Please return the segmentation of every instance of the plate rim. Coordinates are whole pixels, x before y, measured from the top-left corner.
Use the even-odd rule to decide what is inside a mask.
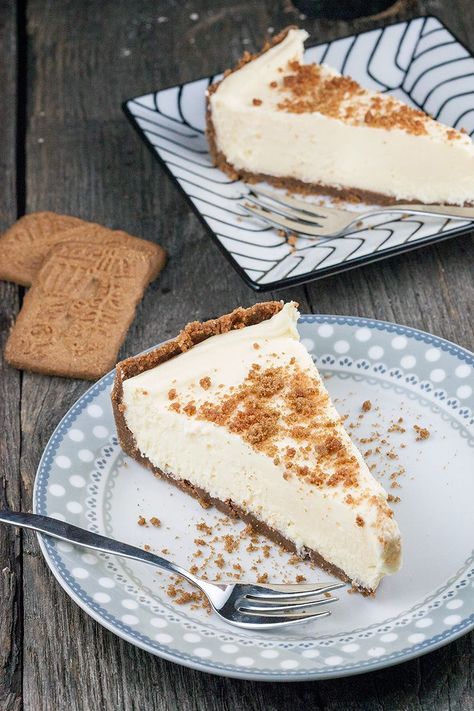
[[[147,652],[171,662],[196,670],[224,677],[266,682],[309,681],[348,677],[373,672],[400,664],[428,654],[450,643],[474,630],[474,613],[465,618],[441,638],[439,634],[426,641],[422,649],[416,649],[417,644],[413,644],[407,653],[400,652],[400,656],[388,660],[374,658],[372,662],[366,666],[335,670],[330,669],[312,672],[301,671],[301,675],[275,671],[263,674],[257,671],[232,669],[222,667],[210,667],[208,663],[194,658],[189,659],[178,657],[172,651],[150,647],[147,643],[132,637],[97,612],[75,592],[64,577],[47,549],[44,535],[37,533],[37,539],[46,564],[61,587],[78,606],[98,623],[125,641]],[[400,325],[394,322],[365,317],[324,314],[300,314],[299,323],[333,323],[361,327],[368,326],[391,333],[407,335],[430,344],[435,344],[452,355],[460,355],[463,361],[474,365],[474,352],[451,341],[414,327]],[[32,510],[36,513],[39,491],[39,474],[50,446],[72,409],[95,388],[112,376],[115,370],[111,370],[88,388],[71,406],[60,420],[46,443],[37,467],[32,496]]]
[[[122,111],[135,132],[150,152],[194,213],[220,251],[246,284],[257,293],[280,290],[309,283],[387,259],[473,232],[474,225],[456,228],[427,237],[417,242],[393,246],[381,253],[375,252],[369,255],[362,256],[345,263],[341,263],[297,276],[290,276],[263,284],[254,281],[240,265],[229,250],[222,244],[195,204],[140,127],[129,107],[130,104],[146,94],[125,99],[121,104]],[[357,33],[350,33],[326,42],[318,42],[307,45],[308,49],[340,40],[358,37],[378,29],[382,30],[399,25],[407,25],[416,20],[435,20],[454,37],[455,41],[461,45],[473,59],[474,53],[435,13],[429,13],[392,23],[388,22]],[[217,72],[176,84],[168,85],[147,93],[153,94],[170,89],[182,90],[186,85],[213,77],[221,72]]]

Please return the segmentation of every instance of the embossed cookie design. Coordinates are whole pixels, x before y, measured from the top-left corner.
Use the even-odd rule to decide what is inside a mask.
[[[146,240],[134,237],[123,231],[110,229],[101,225],[74,217],[48,212],[37,212],[24,216],[8,229],[0,239],[0,278],[26,286],[31,286],[43,262],[52,248],[57,244],[70,241],[91,244],[109,244],[125,246],[147,255],[149,262],[149,281],[154,280],[163,267],[167,256],[160,246]]]
[[[90,379],[99,378],[114,366],[118,352],[151,276],[148,255],[124,246],[83,244],[71,241],[55,246],[41,268],[32,287],[25,297],[22,309],[8,339],[5,352],[7,362],[17,368],[52,375]]]

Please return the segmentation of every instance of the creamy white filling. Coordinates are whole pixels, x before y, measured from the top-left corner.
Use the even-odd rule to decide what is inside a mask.
[[[458,134],[457,140],[447,140],[447,127],[430,119],[426,120],[427,134],[414,135],[400,129],[384,129],[364,125],[363,117],[371,97],[378,95],[384,102],[393,98],[367,90],[353,119],[345,121],[329,117],[317,112],[293,113],[276,109],[283,96],[278,90],[270,88],[270,82],[282,80],[278,68],[286,68],[289,60],[303,61],[303,42],[307,35],[305,31],[291,30],[282,42],[224,79],[216,92],[210,97],[212,116],[218,148],[235,168],[278,177],[289,177],[310,183],[319,183],[340,188],[354,188],[387,194],[399,200],[415,199],[422,202],[445,202],[460,204],[474,200],[474,146],[468,135]],[[323,71],[332,76],[339,76],[333,69],[323,66]],[[252,103],[255,98],[263,102],[257,106]]]
[[[264,522],[293,542],[299,550],[310,548],[319,552],[324,558],[342,569],[358,584],[374,590],[383,575],[395,571],[400,565],[398,527],[391,516],[383,515],[376,501],[385,504],[386,494],[373,477],[342,426],[338,425],[337,436],[349,446],[359,461],[359,487],[318,487],[297,476],[286,479],[284,466],[275,464],[274,458],[256,450],[238,435],[222,426],[170,410],[169,391],[173,389],[198,405],[206,401],[217,402],[223,391],[218,385],[224,384],[226,390],[243,382],[253,362],[287,365],[293,357],[301,368],[311,373],[320,388],[324,388],[310,356],[300,342],[296,328],[297,311],[294,305],[288,304],[271,319],[254,326],[213,337],[175,358],[124,382],[125,417],[140,450],[153,464],[176,478],[185,479],[208,492],[211,496],[224,501],[229,499]],[[356,496],[365,495],[357,506],[349,506],[344,499],[350,492]],[[279,443],[281,453],[290,445],[297,448],[302,445],[286,438]],[[330,402],[325,413],[317,414],[335,420],[338,415]],[[211,378],[211,386],[204,390],[198,381],[206,377]],[[360,515],[366,524],[361,527],[355,520]]]

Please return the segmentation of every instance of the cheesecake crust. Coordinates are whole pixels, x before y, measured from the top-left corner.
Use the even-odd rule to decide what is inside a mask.
[[[113,410],[119,441],[123,450],[131,457],[152,471],[155,476],[163,478],[200,501],[206,506],[214,506],[222,512],[235,518],[239,518],[251,526],[256,532],[265,536],[287,550],[313,562],[328,573],[356,586],[342,570],[325,560],[316,550],[306,549],[301,553],[291,541],[259,519],[238,506],[230,499],[223,501],[212,497],[204,490],[193,485],[187,480],[177,478],[155,466],[149,459],[140,452],[132,432],[127,426],[123,401],[123,381],[152,368],[188,350],[199,343],[213,336],[259,323],[269,319],[282,309],[284,303],[274,301],[260,303],[248,308],[238,308],[229,314],[204,322],[193,322],[187,325],[176,338],[169,341],[148,353],[127,359],[118,363],[111,397]],[[356,589],[365,595],[373,595],[375,591],[360,587]]]

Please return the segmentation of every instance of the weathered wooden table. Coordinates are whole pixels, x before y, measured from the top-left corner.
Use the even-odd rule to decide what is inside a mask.
[[[149,288],[121,352],[129,356],[172,335],[188,320],[205,318],[260,299],[237,276],[124,119],[119,105],[125,98],[203,75],[232,64],[244,48],[257,49],[267,28],[299,22],[321,41],[403,18],[434,12],[474,50],[474,5],[471,0],[399,0],[394,11],[384,18],[362,19],[353,23],[301,20],[286,0],[203,0],[177,1],[75,0],[4,0],[0,5],[0,163],[1,167],[0,228],[4,228],[24,213],[43,208],[75,214],[160,242],[170,252],[169,264],[160,278]],[[252,683],[216,677],[182,668],[154,657],[118,639],[84,614],[63,592],[44,563],[34,536],[0,529],[0,711],[24,708],[30,711],[164,709],[349,709],[474,709],[472,634],[424,657],[384,671],[342,680],[294,684]],[[390,320],[424,329],[471,348],[474,344],[473,323],[472,239],[469,235],[284,293],[300,302],[302,311],[353,314]],[[59,419],[88,385],[84,382],[20,373],[0,362],[0,505],[29,510],[35,473],[41,452]],[[20,306],[25,290],[0,281],[0,335],[3,342]]]

